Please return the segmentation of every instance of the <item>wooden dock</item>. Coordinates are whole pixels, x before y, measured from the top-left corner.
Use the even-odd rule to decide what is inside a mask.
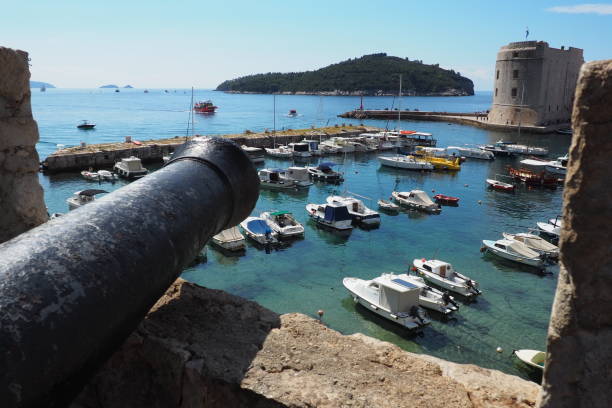
[[[164,156],[169,155],[179,146],[185,142],[187,138],[178,136],[173,138],[140,141],[109,143],[70,147],[59,150],[50,155],[41,162],[42,171],[49,172],[79,171],[90,168],[98,169],[111,167],[123,158],[134,156],[140,158],[143,163],[162,162]],[[376,132],[383,129],[372,127],[347,125],[339,126],[279,131],[274,134],[270,131],[259,132],[255,133],[247,131],[241,134],[213,135],[208,136],[227,138],[235,141],[237,144],[263,148],[275,145],[284,145],[306,139],[325,140],[331,137],[338,136],[352,137],[367,132]]]

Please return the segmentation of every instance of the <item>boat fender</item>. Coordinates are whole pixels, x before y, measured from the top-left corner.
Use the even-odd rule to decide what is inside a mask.
[[[421,259],[422,262],[426,262],[426,259],[424,258]]]
[[[485,252],[486,251],[486,247],[484,246],[483,245],[480,249],[480,252]]]
[[[417,270],[418,269],[414,266],[413,266],[410,268],[412,272],[416,272]]]

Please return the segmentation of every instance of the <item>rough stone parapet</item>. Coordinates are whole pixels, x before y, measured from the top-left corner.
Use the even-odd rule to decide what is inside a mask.
[[[533,407],[539,388],[536,384],[493,370],[452,363],[403,351],[399,347],[360,334],[345,336],[306,316],[298,314],[278,315],[250,301],[216,290],[206,289],[179,279],[156,304],[140,326],[97,374],[73,404],[71,408],[158,407],[170,408],[175,407],[383,407]]]
[[[29,82],[30,75],[28,61],[28,56],[26,52],[0,47],[0,243],[8,240],[46,221],[47,217],[42,188],[39,183],[37,174],[39,158],[35,148],[39,136],[37,125],[32,116],[30,100],[31,96]]]
[[[581,69],[572,116],[573,128],[573,140],[570,148],[564,195],[563,226],[560,242],[562,267],[559,276],[548,335],[548,354],[539,405],[543,408],[596,407],[612,407],[612,396],[610,389],[612,370],[612,315],[610,308],[612,304],[612,231],[610,224],[612,217],[612,189],[610,185],[612,145],[612,60],[587,63]]]

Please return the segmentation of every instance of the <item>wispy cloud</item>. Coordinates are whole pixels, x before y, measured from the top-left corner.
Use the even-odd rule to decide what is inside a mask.
[[[558,13],[575,14],[589,14],[608,15],[612,15],[612,4],[577,4],[579,5],[565,6],[558,6],[552,7],[547,9],[547,11]]]

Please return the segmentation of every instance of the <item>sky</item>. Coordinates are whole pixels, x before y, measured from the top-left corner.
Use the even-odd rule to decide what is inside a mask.
[[[12,1],[0,6],[0,45],[30,52],[32,80],[48,82],[63,88],[95,88],[105,84],[130,85],[139,88],[214,88],[224,80],[256,73],[314,70],[347,59],[380,52],[453,69],[474,81],[476,90],[491,90],[496,53],[503,44],[524,40],[528,27],[530,40],[546,40],[552,47],[571,46],[584,49],[585,61],[612,58],[612,3],[580,3],[575,1],[523,0],[499,1],[464,0],[414,1],[377,0],[241,1],[176,0],[172,1],[108,0],[100,1],[29,0],[18,2]]]

